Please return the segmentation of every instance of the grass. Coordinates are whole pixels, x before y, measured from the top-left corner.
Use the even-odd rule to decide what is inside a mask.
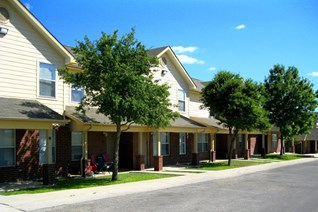
[[[291,160],[300,159],[305,157],[304,155],[294,154],[286,154],[282,155],[276,154],[268,154],[267,153],[266,158],[250,160],[232,160],[231,162],[231,166],[228,166],[228,161],[215,163],[205,163],[200,165],[199,167],[195,168],[192,167],[191,169],[199,170],[216,171],[230,169],[242,167],[257,165],[274,162],[284,161]]]
[[[268,163],[270,163],[270,161],[260,160],[261,161],[255,160],[244,161],[242,160],[232,160],[231,162],[231,166],[226,165],[228,164],[227,160],[226,162],[208,163],[201,164],[198,168],[190,168],[192,169],[201,170],[216,171],[229,169],[243,167],[257,165]]]
[[[267,154],[266,157],[266,159],[269,159],[277,161],[281,161],[292,160],[304,158],[304,156],[303,155],[295,154],[286,154],[282,155],[278,154]]]
[[[157,179],[178,176],[174,174],[165,174],[143,173],[127,173],[125,174],[119,174],[119,180],[115,181],[111,181],[111,176],[107,176],[75,179],[76,178],[63,179],[59,179],[55,185],[51,186],[36,188],[31,188],[14,191],[11,191],[0,193],[0,195],[6,195],[29,194],[33,194],[40,193],[57,191],[69,189],[77,189],[93,187],[101,186],[105,186],[125,183]]]

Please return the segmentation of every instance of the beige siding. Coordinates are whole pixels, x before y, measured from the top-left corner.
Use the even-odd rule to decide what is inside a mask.
[[[171,102],[174,106],[178,104],[178,89],[183,89],[186,93],[185,110],[187,111],[183,112],[179,112],[185,116],[189,116],[189,87],[179,72],[176,68],[171,62],[170,58],[166,55],[162,55],[167,59],[167,66],[165,67],[159,66],[159,70],[155,72],[154,78],[158,80],[159,80],[160,83],[165,83],[169,85],[170,86],[169,93],[170,91],[170,96],[169,98]],[[162,68],[169,71],[163,76],[162,77],[161,72]],[[173,110],[178,111],[178,107],[173,107]]]
[[[200,107],[202,104],[200,101],[200,96],[199,94],[191,93],[190,96],[190,106],[189,115],[193,117],[198,117],[207,118],[209,117],[209,113],[208,109],[200,109]]]
[[[64,66],[64,58],[52,47],[50,43],[43,38],[30,24],[26,22],[20,14],[13,8],[6,4],[6,2],[0,2],[0,6],[4,7],[10,12],[10,22],[1,25],[8,28],[9,30],[8,34],[0,39],[0,80],[0,97],[7,97],[29,99],[37,100],[45,104],[54,110],[62,114],[63,113],[64,97],[63,82],[56,76],[56,98],[54,99],[38,97],[38,63],[42,62],[54,64],[58,68]]]

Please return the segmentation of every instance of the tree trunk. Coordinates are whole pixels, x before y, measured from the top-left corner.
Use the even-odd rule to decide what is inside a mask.
[[[228,166],[232,165],[231,164],[231,161],[233,154],[234,143],[236,139],[235,139],[237,135],[238,130],[234,130],[234,135],[232,135],[232,130],[233,129],[229,128],[229,135],[231,139],[230,144],[230,148],[228,154]]]
[[[280,155],[283,155],[285,153],[283,152],[284,146],[284,140],[282,135],[281,138],[281,144]]]
[[[112,177],[112,181],[114,181],[118,180],[118,173],[119,157],[119,147],[121,132],[121,127],[120,123],[116,123],[116,135],[114,151],[114,157],[113,168]]]

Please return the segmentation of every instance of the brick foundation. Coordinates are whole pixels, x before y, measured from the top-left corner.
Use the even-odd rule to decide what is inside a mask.
[[[215,162],[216,160],[216,151],[211,151],[210,154],[210,158],[211,162]]]
[[[250,156],[250,150],[248,149],[246,149],[244,154],[244,158],[245,160],[249,160]]]
[[[154,170],[157,171],[162,171],[163,167],[163,156],[154,156]]]
[[[136,162],[135,166],[136,170],[140,170],[140,171],[145,169],[145,156],[143,155],[136,155]]]
[[[199,154],[197,153],[192,153],[192,165],[199,165]]]
[[[56,174],[55,171],[55,164],[44,164],[42,167],[43,180],[43,184],[46,185],[51,185],[55,183]]]

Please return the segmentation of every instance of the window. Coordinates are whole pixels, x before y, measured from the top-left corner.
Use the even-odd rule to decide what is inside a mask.
[[[198,135],[197,133],[197,142],[198,152],[207,152],[208,150],[208,134],[199,133]]]
[[[184,90],[180,89],[178,91],[178,105],[179,111],[183,111],[184,113],[185,109],[185,97],[186,95]]]
[[[55,65],[44,63],[40,63],[39,77],[39,95],[45,97],[56,97],[56,69]]]
[[[273,148],[276,148],[277,146],[277,134],[272,134],[272,142]]]
[[[166,156],[170,154],[170,144],[169,133],[165,132],[161,133],[160,132],[161,150],[161,155],[162,155]]]
[[[181,155],[185,155],[186,153],[186,134],[184,133],[180,133],[179,136],[179,154]]]
[[[10,167],[15,166],[15,131],[11,129],[0,129],[0,167]]]
[[[81,102],[82,99],[84,95],[84,89],[82,88],[74,88],[72,84],[71,86],[71,101],[74,102]]]
[[[39,164],[41,165],[51,163],[55,163],[56,161],[56,150],[55,135],[55,131],[41,130],[40,131],[39,136],[40,140],[39,149]],[[47,161],[47,155],[49,151],[47,147],[48,146],[48,142],[52,142],[51,144],[51,148],[50,153],[51,151],[51,155],[50,157],[52,161]],[[47,132],[49,132],[49,137],[48,135],[49,141],[47,141],[47,140]]]
[[[72,132],[72,143],[71,141],[72,145],[72,161],[77,161],[81,159],[82,157],[82,147],[83,139],[82,132]]]

